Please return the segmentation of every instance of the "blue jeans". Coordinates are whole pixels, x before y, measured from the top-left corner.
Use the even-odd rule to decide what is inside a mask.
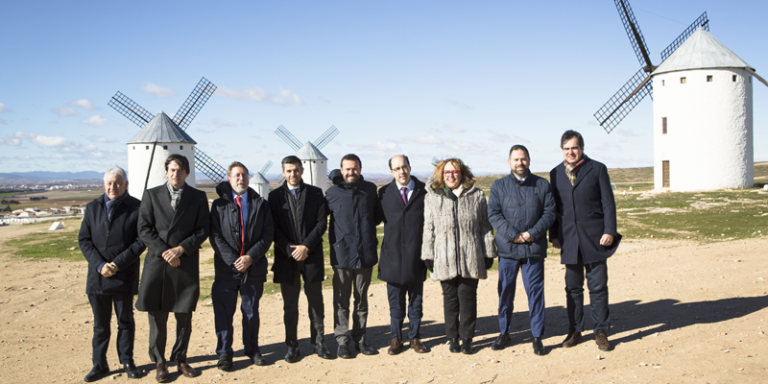
[[[528,298],[530,326],[533,337],[542,337],[545,331],[545,309],[544,286],[544,258],[527,258],[521,259],[499,258],[499,278],[498,283],[499,305],[499,326],[501,334],[508,334],[512,318],[518,271],[522,270],[523,283]]]

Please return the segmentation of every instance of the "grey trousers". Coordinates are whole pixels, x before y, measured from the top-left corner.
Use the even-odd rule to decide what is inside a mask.
[[[354,293],[354,309],[352,314],[353,322],[351,334],[353,341],[357,344],[361,343],[365,341],[366,326],[368,313],[368,307],[367,292],[371,282],[372,268],[354,269],[334,269],[333,284],[334,330],[335,337],[338,345],[348,345],[350,340],[349,321],[349,300],[352,293]]]
[[[169,312],[161,311],[149,311],[148,314],[150,330],[149,335],[149,353],[151,361],[157,364],[166,364],[165,353],[167,334],[167,323]],[[170,360],[186,361],[192,325],[192,313],[174,313],[176,320],[176,340],[173,347]]]
[[[284,321],[286,337],[285,343],[289,346],[297,345],[298,340],[297,332],[299,317],[299,301],[301,289],[301,273],[297,273],[293,285],[285,284],[281,284],[281,292],[284,304]],[[324,333],[324,305],[322,291],[322,281],[311,283],[304,281],[304,291],[308,304],[308,314],[310,322],[311,342],[313,344],[323,343]]]

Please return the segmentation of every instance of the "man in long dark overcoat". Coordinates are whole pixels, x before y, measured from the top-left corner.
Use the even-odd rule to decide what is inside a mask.
[[[128,378],[139,378],[140,372],[134,364],[133,353],[135,326],[133,311],[133,297],[138,291],[140,255],[146,248],[138,235],[137,224],[140,201],[127,193],[128,182],[125,171],[117,166],[104,174],[104,194],[88,204],[82,221],[78,238],[80,248],[88,263],[88,269],[86,291],[94,315],[92,349],[93,370],[85,377],[84,382],[91,382],[106,376],[110,372],[106,357],[110,336],[110,325],[113,305],[117,319],[118,331],[116,343],[119,357]]]
[[[179,370],[184,376],[193,377],[198,374],[186,362],[192,323],[191,318],[199,297],[199,250],[209,233],[209,214],[208,201],[205,193],[184,183],[190,171],[188,160],[183,155],[171,154],[165,164],[168,182],[145,191],[141,203],[138,223],[139,235],[148,248],[140,284],[139,294],[136,304],[138,310],[148,312],[150,329],[149,340],[149,353],[151,361],[157,364],[156,380],[160,382],[167,381],[169,376],[166,366],[165,351],[167,332],[167,319],[170,312],[174,313],[176,320],[176,339],[171,355],[171,360],[177,360]]]
[[[562,344],[566,347],[572,347],[579,343],[584,327],[583,296],[583,283],[586,276],[590,297],[590,310],[594,328],[596,342],[600,350],[607,351],[613,349],[607,337],[610,326],[610,318],[607,279],[607,259],[614,254],[622,236],[617,232],[615,201],[606,165],[587,157],[584,153],[584,139],[577,131],[568,130],[562,136],[560,145],[566,160],[550,171],[550,178],[556,205],[556,220],[550,231],[550,240],[555,248],[561,249],[561,262],[566,268],[565,276],[569,325],[568,336]]]
[[[285,360],[290,363],[296,362],[300,355],[297,331],[299,318],[299,300],[301,289],[301,277],[304,281],[304,291],[308,304],[308,315],[310,323],[310,340],[318,356],[325,359],[332,358],[324,342],[324,304],[322,292],[322,282],[325,276],[325,270],[323,250],[323,236],[327,228],[327,207],[323,192],[320,188],[304,183],[302,177],[304,169],[301,160],[295,156],[287,156],[282,161],[282,172],[285,178],[284,184],[269,193],[269,202],[275,226],[275,256],[272,269],[275,283],[280,284],[283,301],[285,339],[288,349]]]
[[[391,339],[388,351],[390,355],[398,354],[403,346],[402,326],[406,315],[406,296],[408,297],[409,339],[411,348],[418,353],[428,352],[420,340],[420,324],[422,316],[423,284],[426,278],[426,266],[421,259],[421,254],[424,220],[424,199],[426,195],[425,184],[410,175],[411,168],[407,156],[399,155],[389,159],[389,166],[394,177],[393,181],[379,189],[378,196],[382,209],[384,221],[384,232],[378,268],[378,279],[387,282],[387,290],[390,309],[390,325]]]

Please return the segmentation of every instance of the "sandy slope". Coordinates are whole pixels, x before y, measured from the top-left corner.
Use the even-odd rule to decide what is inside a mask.
[[[480,284],[478,331],[475,340],[479,351],[472,356],[450,354],[445,344],[440,284],[430,281],[426,282],[423,336],[432,352],[420,356],[409,350],[393,357],[386,354],[389,321],[385,285],[371,286],[369,335],[381,353],[373,357],[359,355],[353,360],[322,360],[310,353],[308,320],[302,319],[299,326],[304,359],[295,364],[284,363],[282,304],[279,294],[262,298],[261,304],[261,345],[270,367],[250,367],[237,340],[236,371],[223,374],[216,369],[215,338],[212,307],[201,304],[195,314],[189,362],[203,373],[196,379],[179,378],[172,367],[174,381],[181,383],[220,383],[224,382],[269,383],[326,382],[376,383],[603,382],[693,383],[768,382],[768,255],[768,237],[703,245],[653,241],[625,242],[609,263],[610,296],[613,325],[611,338],[617,345],[613,352],[599,352],[589,331],[583,344],[571,349],[560,348],[567,328],[562,267],[553,258],[547,262],[547,335],[544,343],[550,353],[542,358],[532,353],[527,322],[527,301],[520,290],[516,302],[513,345],[498,353],[489,348],[498,331],[495,318],[497,301],[495,272]],[[80,382],[90,368],[91,311],[84,293],[86,262],[30,261],[11,256],[6,248],[0,245],[0,273],[3,289],[0,295],[0,383]],[[143,370],[153,369],[146,354],[148,329],[145,313],[136,312],[137,330],[134,359]],[[102,382],[154,382],[154,371],[140,380],[130,380],[120,373],[115,348],[111,347],[109,357],[115,376]],[[8,238],[48,228],[43,224],[0,228],[0,244]],[[325,290],[327,334],[332,331],[331,292]],[[335,351],[333,337],[326,336],[327,344]],[[303,299],[301,313],[307,313]]]

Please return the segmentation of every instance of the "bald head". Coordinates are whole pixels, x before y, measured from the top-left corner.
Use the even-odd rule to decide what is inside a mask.
[[[406,186],[410,183],[411,179],[410,172],[411,170],[409,162],[408,157],[404,155],[396,155],[389,160],[389,164],[391,171],[391,173],[400,187]]]

